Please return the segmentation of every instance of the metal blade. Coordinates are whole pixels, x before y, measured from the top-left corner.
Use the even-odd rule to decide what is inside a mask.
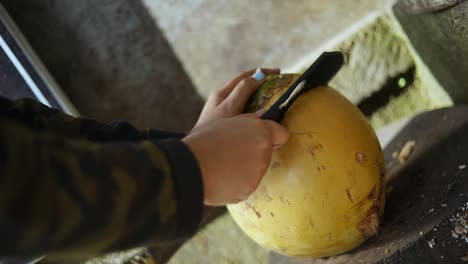
[[[284,115],[297,98],[307,91],[316,87],[329,84],[328,83],[336,74],[341,68],[344,63],[344,55],[340,52],[324,52],[296,81],[260,118],[279,122],[283,119]]]

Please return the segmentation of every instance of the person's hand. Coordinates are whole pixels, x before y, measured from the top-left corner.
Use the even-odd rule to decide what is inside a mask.
[[[268,168],[271,160],[273,150],[286,143],[289,137],[288,131],[278,123],[259,119],[257,114],[246,114],[235,117],[220,119],[201,126],[188,135],[183,141],[187,144],[199,162],[203,180],[205,205],[222,205],[240,202],[246,199],[257,187]]]
[[[204,124],[223,118],[231,117],[242,114],[245,106],[249,98],[257,89],[264,80],[264,74],[280,74],[280,69],[261,69],[261,73],[253,69],[241,74],[229,81],[220,89],[214,92],[210,95],[194,128],[195,129]]]

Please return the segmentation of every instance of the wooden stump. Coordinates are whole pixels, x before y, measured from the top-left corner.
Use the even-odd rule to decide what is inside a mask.
[[[388,193],[383,227],[379,234],[351,252],[337,256],[315,260],[297,259],[282,256],[275,253],[270,253],[270,263],[323,264],[354,263],[406,263],[464,263],[468,257],[468,106],[459,106],[432,111],[422,114],[413,119],[405,128],[384,150],[387,169]],[[406,142],[415,140],[416,144],[406,162],[400,163],[394,154],[402,149]]]

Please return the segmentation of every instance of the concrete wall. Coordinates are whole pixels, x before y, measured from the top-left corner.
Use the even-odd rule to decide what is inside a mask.
[[[438,12],[434,12],[416,15],[407,15],[403,10],[396,8],[395,12],[405,32],[418,53],[431,70],[433,74],[445,88],[455,103],[468,104],[468,2],[464,1],[453,7]]]

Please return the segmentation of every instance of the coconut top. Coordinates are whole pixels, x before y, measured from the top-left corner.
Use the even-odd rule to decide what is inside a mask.
[[[254,94],[250,98],[246,106],[246,112],[255,112],[261,109],[266,109],[275,103],[300,76],[300,74],[275,74],[273,75],[267,75],[265,80]]]

